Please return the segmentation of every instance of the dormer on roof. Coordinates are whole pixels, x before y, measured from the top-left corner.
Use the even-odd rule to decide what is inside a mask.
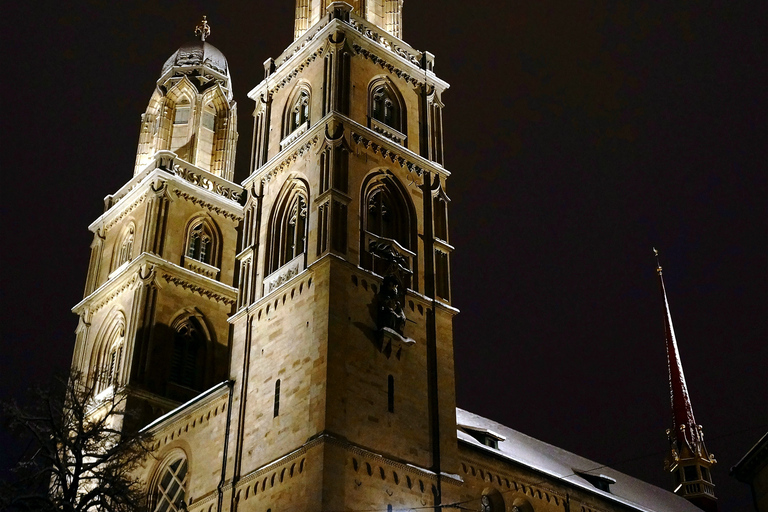
[[[610,485],[615,484],[618,480],[603,474],[594,474],[574,469],[574,473],[588,482],[598,489],[610,493]]]
[[[486,446],[496,449],[500,448],[497,443],[505,441],[506,437],[489,429],[473,426],[458,424],[458,428],[478,441]]]

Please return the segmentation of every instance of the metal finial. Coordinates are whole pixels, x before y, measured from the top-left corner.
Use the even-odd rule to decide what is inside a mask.
[[[201,38],[203,42],[210,36],[210,27],[207,21],[207,16],[203,16],[201,24],[196,26],[195,31],[195,35]]]
[[[659,261],[659,253],[658,251],[654,246],[653,250],[655,255],[657,267],[657,271],[660,272],[661,272],[662,268]]]

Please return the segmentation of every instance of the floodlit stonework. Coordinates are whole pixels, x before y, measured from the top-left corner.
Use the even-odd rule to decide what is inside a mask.
[[[73,365],[93,376],[106,371],[105,387],[125,387],[129,404],[154,436],[153,455],[143,469],[152,511],[295,511],[464,509],[491,512],[697,510],[684,499],[455,407],[452,319],[448,198],[449,171],[443,167],[442,96],[449,87],[434,72],[434,55],[413,49],[401,39],[402,0],[339,2],[297,0],[295,39],[282,55],[265,63],[265,79],[247,94],[256,103],[251,174],[240,186],[232,182],[237,116],[225,57],[207,41],[207,23],[199,26],[200,41],[182,46],[166,63],[142,121],[134,177],[106,201],[104,214],[89,227],[95,235],[84,300],[73,309],[80,317]]]

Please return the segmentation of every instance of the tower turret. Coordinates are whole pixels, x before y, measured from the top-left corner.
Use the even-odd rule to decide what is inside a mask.
[[[165,63],[146,111],[142,116],[140,138],[134,174],[141,172],[157,151],[166,150],[172,151],[183,160],[215,175],[231,181],[233,177],[237,132],[237,115],[228,63],[222,52],[205,40],[210,34],[210,28],[205,17],[196,30],[197,40],[182,45]]]
[[[211,31],[204,19],[198,30],[200,41],[183,46],[164,64],[161,75],[142,120],[139,148],[133,177],[115,193],[105,198],[105,212],[88,227],[94,234],[84,299],[73,309],[80,316],[73,365],[103,393],[124,388],[129,396],[125,407],[137,412],[137,421],[148,422],[226,378],[229,346],[227,319],[236,303],[235,264],[231,255],[236,252],[237,229],[243,213],[239,201],[244,189],[231,182],[236,135],[235,110],[226,58],[204,39]]]
[[[704,443],[702,426],[697,424],[695,420],[672,322],[670,309],[666,293],[657,250],[653,249],[656,255],[657,271],[664,308],[665,333],[670,386],[673,425],[667,432],[670,448],[665,460],[665,468],[672,476],[675,493],[684,497],[702,509],[708,511],[718,511],[711,474],[711,469],[716,463],[714,456],[709,453]]]

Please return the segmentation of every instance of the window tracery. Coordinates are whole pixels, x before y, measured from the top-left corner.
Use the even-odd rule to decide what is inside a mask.
[[[205,348],[207,339],[205,332],[200,322],[197,318],[191,316],[176,323],[174,331],[173,348],[170,365],[169,382],[191,389],[198,389],[202,386],[203,377]]]
[[[186,457],[182,456],[174,460],[162,470],[158,479],[154,494],[155,500],[155,505],[152,512],[179,512],[186,509],[185,497],[188,480],[188,465]]]
[[[391,92],[384,85],[380,85],[372,92],[372,117],[377,120],[382,122],[397,129],[399,117],[399,112],[393,100]]]
[[[408,199],[394,176],[389,172],[378,171],[368,178],[363,190],[361,219],[362,223],[361,250],[361,266],[382,275],[387,273],[392,263],[374,255],[383,251],[394,251],[409,271],[414,271],[415,255],[414,251],[415,247],[413,223],[414,215]],[[410,286],[410,282],[403,282],[406,287]],[[376,249],[371,249],[374,244]]]
[[[187,256],[205,263],[210,263],[210,258],[212,242],[212,237],[210,232],[201,221],[190,230],[187,247]]]
[[[132,223],[125,231],[117,250],[117,256],[114,267],[115,268],[119,267],[125,263],[131,261],[133,253],[134,236],[135,228]]]
[[[290,131],[292,132],[307,122],[309,118],[309,96],[308,91],[302,90],[292,109],[292,122]]]
[[[95,352],[93,356],[91,379],[96,394],[106,390],[111,386],[118,386],[120,382],[120,374],[122,369],[125,331],[125,320],[121,312],[113,312],[105,323]]]
[[[308,231],[308,193],[302,182],[296,180],[290,184],[278,200],[273,211],[271,231],[271,246],[268,269],[271,273],[306,252]]]
[[[395,189],[390,179],[386,179],[368,192],[365,202],[366,207],[365,224],[365,229],[369,232],[379,236],[397,241],[403,248],[410,249],[410,234],[408,209],[399,191]]]
[[[283,119],[283,126],[282,130],[283,144],[289,144],[309,126],[311,111],[311,91],[308,84],[302,82],[297,85],[286,103]],[[290,134],[295,136],[289,138]]]
[[[218,267],[218,253],[219,231],[213,222],[207,218],[195,218],[188,225],[184,249],[185,267],[204,274],[215,279],[216,275],[215,269],[193,264],[193,260],[212,267]]]
[[[370,128],[400,144],[405,144],[406,140],[405,105],[401,95],[392,82],[386,78],[380,78],[371,82],[369,87],[368,112]]]

